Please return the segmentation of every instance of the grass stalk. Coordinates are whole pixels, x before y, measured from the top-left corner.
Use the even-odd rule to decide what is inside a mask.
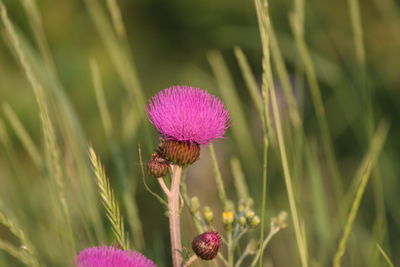
[[[210,51],[207,56],[209,62],[217,82],[219,90],[230,112],[231,117],[235,124],[232,128],[233,134],[239,149],[241,155],[246,163],[254,162],[258,162],[257,154],[254,148],[254,142],[249,130],[248,124],[245,118],[243,109],[238,95],[235,89],[234,83],[230,74],[227,66],[220,52],[214,51]]]
[[[267,190],[267,179],[268,153],[269,139],[272,135],[273,131],[270,131],[270,119],[269,108],[270,101],[269,97],[270,93],[270,87],[272,78],[270,60],[270,42],[269,38],[270,34],[270,22],[268,10],[268,2],[265,0],[255,0],[255,4],[257,15],[263,52],[262,65],[263,69],[262,80],[263,116],[263,162],[262,185],[261,219],[260,232],[260,240],[264,240],[265,230],[266,212]],[[260,267],[263,265],[263,253],[262,246],[260,246],[259,251],[260,256],[259,261]]]
[[[214,177],[216,182],[218,193],[219,198],[221,202],[224,206],[224,208],[227,208],[227,205],[228,201],[226,193],[225,188],[220,169],[217,159],[213,144],[210,144],[209,147],[211,158],[213,163]]]
[[[21,122],[18,117],[12,109],[11,106],[6,103],[4,104],[3,105],[3,110],[5,115],[12,127],[14,131],[17,135],[27,152],[36,166],[40,167],[42,163],[42,157],[40,152],[36,145],[33,141],[31,137]]]
[[[55,181],[59,199],[65,217],[70,239],[70,243],[71,255],[74,255],[76,250],[71,221],[69,208],[67,204],[65,189],[61,167],[60,157],[60,153],[58,149],[55,133],[49,114],[44,88],[38,80],[32,68],[27,59],[26,55],[21,47],[20,41],[14,29],[13,23],[9,20],[6,9],[2,2],[0,4],[1,18],[6,30],[8,36],[13,44],[19,60],[24,70],[34,92],[39,108],[40,119],[42,124],[42,128],[44,136],[44,141],[46,149],[47,158],[46,162]]]
[[[291,13],[290,18],[291,26],[294,33],[295,39],[304,68],[307,80],[310,88],[312,99],[316,114],[318,124],[320,129],[323,146],[334,186],[336,199],[338,204],[343,195],[343,187],[339,170],[337,164],[333,147],[332,140],[327,120],[326,113],[321,94],[314,67],[308,48],[304,39],[304,27],[300,22],[301,15],[295,13]]]
[[[389,257],[379,244],[376,244],[377,247],[379,251],[384,258],[389,267],[394,267],[394,264],[393,263]]]
[[[385,142],[386,136],[388,131],[388,127],[386,123],[381,123],[378,128],[372,140],[369,153],[365,157],[357,173],[356,179],[360,181],[357,189],[355,197],[352,203],[351,208],[344,226],[344,230],[334,257],[333,262],[333,267],[341,267],[341,259],[345,252],[348,240],[353,227],[354,222],[358,212],[361,202],[363,196],[367,185],[369,180],[370,175],[376,161]]]
[[[0,240],[0,248],[4,250],[21,260],[29,266],[38,267],[39,265],[36,255],[36,252],[32,244],[25,234],[23,230],[14,222],[7,217],[1,210],[0,213],[0,224],[6,227],[13,235],[19,239],[21,245],[24,249],[25,255],[20,250],[15,248],[10,244],[6,242]]]
[[[236,157],[232,157],[230,161],[231,169],[233,175],[235,187],[237,194],[239,200],[244,199],[248,199],[249,197],[249,192],[245,177],[241,167],[240,161]]]
[[[297,208],[296,203],[291,174],[289,168],[289,162],[288,162],[286,149],[280,115],[276,97],[275,88],[271,85],[271,96],[272,106],[274,117],[276,123],[276,127],[278,143],[281,159],[282,168],[284,173],[285,182],[288,196],[290,209],[295,232],[297,245],[300,255],[301,263],[303,267],[308,266],[308,260],[305,241],[305,237],[302,235],[300,227],[300,222]]]

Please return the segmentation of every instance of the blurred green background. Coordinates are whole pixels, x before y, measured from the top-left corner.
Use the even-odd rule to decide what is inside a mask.
[[[157,132],[151,126],[144,113],[145,100],[161,89],[174,85],[188,85],[205,89],[221,97],[232,112],[232,126],[224,139],[214,142],[218,159],[230,199],[237,201],[230,162],[233,157],[239,158],[257,213],[261,213],[261,199],[263,130],[255,105],[248,91],[233,50],[239,46],[246,55],[260,87],[262,82],[262,49],[254,1],[194,1],[118,0],[126,31],[116,32],[105,1],[86,0],[36,0],[47,42],[50,60],[37,37],[37,24],[28,0],[3,0],[30,62],[46,94],[49,111],[55,130],[67,201],[69,205],[76,250],[91,245],[110,244],[113,238],[97,193],[86,152],[86,144],[90,143],[99,155],[120,203],[130,236],[137,248],[161,266],[170,266],[168,224],[163,207],[145,188],[142,182],[138,149],[140,145],[145,163],[158,142]],[[390,126],[385,146],[374,169],[351,234],[343,266],[383,266],[387,264],[377,249],[377,242],[395,263],[400,264],[400,212],[399,208],[400,110],[400,18],[398,1],[388,0],[360,1],[365,57],[365,80],[357,60],[348,1],[305,1],[305,38],[315,66],[345,198],[337,200],[305,72],[289,22],[289,14],[293,9],[293,1],[269,1],[269,11],[303,122],[305,139],[299,144],[290,122],[289,109],[273,62],[273,70],[284,127],[298,208],[305,225],[310,266],[330,266],[354,195],[357,171],[370,146],[372,135],[379,121],[385,120]],[[0,60],[0,106],[0,209],[18,223],[36,248],[39,261],[49,266],[69,266],[73,258],[57,196],[51,173],[46,166],[45,145],[37,101],[17,58],[17,54],[3,21],[1,25]],[[217,215],[217,228],[221,228],[219,215],[222,211],[213,177],[213,168],[208,148],[204,147],[199,161],[189,168],[187,176],[189,196],[198,196],[202,204],[211,206]],[[267,229],[271,217],[284,209],[290,213],[277,144],[273,136],[268,160]],[[292,225],[289,219],[289,227],[274,238],[266,251],[265,266],[300,266]],[[97,65],[111,118],[112,132],[104,131],[96,98],[90,61]],[[38,153],[29,151],[18,133],[9,108],[17,115]],[[182,220],[184,226],[183,243],[188,247],[196,231],[185,209]],[[0,249],[0,266],[19,266],[20,262]],[[136,207],[143,230],[145,246],[139,239],[132,205]],[[18,240],[5,228],[0,227],[0,238],[18,246]],[[162,194],[155,180],[146,176],[149,186],[158,193]],[[303,146],[309,147],[312,155],[308,160]],[[255,230],[250,236],[259,237]],[[239,105],[231,99],[237,97]]]

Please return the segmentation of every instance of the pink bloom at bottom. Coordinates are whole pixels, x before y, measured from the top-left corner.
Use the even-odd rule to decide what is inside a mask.
[[[157,267],[154,263],[143,255],[135,251],[127,251],[118,249],[114,247],[101,246],[99,247],[95,247],[87,248],[81,251],[77,257],[77,267]]]

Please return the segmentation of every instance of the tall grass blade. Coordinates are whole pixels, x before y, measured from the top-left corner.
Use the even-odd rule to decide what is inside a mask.
[[[248,199],[249,197],[249,192],[247,184],[244,173],[243,174],[242,168],[240,162],[237,157],[232,157],[230,161],[232,174],[234,178],[234,182],[238,197],[239,201],[241,199]]]
[[[19,260],[26,265],[34,267],[35,266],[39,266],[30,256],[25,253],[25,251],[20,248],[15,247],[15,246],[8,242],[4,241],[0,239],[0,250],[4,250],[6,252]]]
[[[27,255],[22,254],[22,252],[18,249],[14,249],[14,246],[2,241],[0,247],[5,250],[9,253],[18,258],[22,260],[22,261],[30,266],[35,266],[33,267],[40,266],[37,259],[35,250],[29,239],[26,236],[24,232],[16,223],[12,221],[0,210],[0,223],[8,229],[14,236],[18,238],[23,248]]]
[[[3,103],[3,110],[5,115],[12,127],[14,131],[17,135],[24,147],[27,152],[36,166],[40,167],[42,163],[42,157],[40,152],[36,145],[33,141],[29,134],[21,122],[18,117],[12,109],[6,102],[4,105]]]
[[[141,84],[140,84],[136,69],[130,54],[125,46],[121,45],[113,30],[99,1],[95,0],[84,0],[89,11],[89,13],[110,55],[114,65],[131,101],[135,104],[135,110],[140,115],[144,115],[143,105],[145,104],[144,97]]]
[[[381,253],[385,260],[388,265],[388,266],[393,267],[394,267],[394,265],[390,258],[389,257],[382,248],[379,244],[376,244],[376,245],[378,248],[380,253]]]
[[[360,181],[357,188],[356,194],[354,199],[344,227],[344,230],[334,257],[333,264],[334,267],[338,267],[341,266],[341,259],[344,254],[346,250],[347,242],[353,227],[354,222],[360,206],[362,198],[369,180],[370,175],[373,168],[378,157],[385,142],[388,130],[388,125],[385,123],[381,123],[378,128],[371,142],[370,150],[363,160],[359,169],[357,173],[356,179]]]
[[[107,7],[110,13],[115,31],[119,37],[119,38],[124,39],[127,37],[126,32],[124,24],[122,18],[121,11],[118,5],[116,0],[107,0]]]
[[[289,164],[287,156],[286,147],[284,139],[280,113],[277,102],[275,89],[273,85],[271,85],[271,97],[273,113],[274,118],[276,123],[276,127],[278,143],[280,153],[281,157],[281,162],[284,174],[285,181],[289,202],[290,209],[295,232],[297,245],[300,255],[301,263],[303,267],[309,266],[308,265],[307,246],[305,242],[305,236],[302,234],[300,221],[292,182],[292,177],[289,168]]]
[[[0,142],[5,146],[3,147],[8,148],[9,144],[9,138],[6,127],[5,126],[3,119],[0,116]]]
[[[121,150],[118,144],[116,136],[115,136],[110,114],[105,98],[99,70],[97,63],[93,60],[90,62],[93,82],[94,85],[97,103],[100,111],[101,118],[107,141],[111,151],[113,161],[117,168],[120,188],[122,188],[123,201],[127,209],[128,220],[130,228],[133,232],[134,244],[137,249],[141,249],[144,245],[142,225],[139,219],[138,208],[135,199],[135,192],[133,186],[129,181],[131,180],[128,176],[125,162],[121,154]]]
[[[231,76],[221,53],[214,51],[210,51],[207,56],[218,85],[219,90],[230,112],[232,120],[236,123],[231,127],[238,146],[238,148],[246,163],[253,162],[258,162],[253,139],[250,133],[249,128],[244,115],[245,113],[242,106]]]
[[[100,113],[100,115],[104,130],[108,139],[112,136],[113,130],[111,118],[109,110],[105,99],[104,92],[102,84],[101,79],[99,68],[97,63],[93,58],[90,62],[93,83],[94,85],[95,93],[98,106]]]
[[[214,176],[216,182],[218,193],[218,195],[222,204],[224,205],[224,208],[227,208],[228,201],[225,188],[220,169],[217,159],[214,147],[212,143],[209,146],[210,153],[213,164]]]
[[[31,66],[27,60],[27,57],[21,47],[20,41],[10,20],[9,20],[5,6],[0,2],[1,17],[7,33],[14,47],[20,62],[24,70],[34,92],[39,108],[40,120],[41,120],[45,146],[46,146],[47,158],[46,162],[55,181],[57,186],[58,194],[62,209],[63,210],[70,238],[71,246],[71,254],[75,255],[75,245],[69,209],[66,199],[65,189],[61,167],[60,157],[60,153],[58,149],[54,129],[49,114],[44,89],[38,80]]]
[[[339,206],[340,206],[339,202],[343,195],[343,187],[339,170],[337,164],[333,147],[332,140],[327,120],[326,113],[322,98],[313,63],[307,46],[304,37],[304,26],[301,22],[301,18],[303,15],[291,12],[290,17],[291,26],[295,37],[295,41],[298,47],[299,52],[304,68],[307,80],[310,88],[312,99],[316,114],[317,120],[320,129],[324,149],[334,186],[336,199]]]
[[[262,185],[262,192],[260,236],[260,241],[264,240],[265,229],[267,197],[268,157],[268,150],[270,141],[269,138],[273,137],[273,131],[271,131],[270,122],[270,113],[269,115],[270,104],[269,93],[272,82],[272,78],[270,60],[270,48],[269,39],[270,23],[268,9],[268,2],[266,1],[255,0],[255,5],[257,16],[261,40],[263,56],[262,59],[262,67],[263,71],[262,76],[262,88],[263,110],[263,162]],[[263,263],[263,246],[260,246],[258,254],[259,256],[259,266],[262,267]],[[256,264],[257,260],[253,263]]]
[[[249,64],[246,56],[243,52],[239,47],[235,47],[234,50],[235,55],[239,65],[242,75],[246,83],[247,88],[254,103],[259,114],[260,118],[262,121],[264,120],[263,111],[262,101],[258,86],[254,75]]]

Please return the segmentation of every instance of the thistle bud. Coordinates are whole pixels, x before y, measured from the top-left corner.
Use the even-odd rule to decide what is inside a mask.
[[[253,216],[250,220],[249,225],[251,228],[255,228],[259,225],[261,221],[259,217],[257,216]]]
[[[210,207],[206,206],[204,207],[204,211],[203,213],[204,219],[207,225],[211,225],[213,222],[214,218],[214,214]]]
[[[288,216],[287,212],[283,211],[281,211],[278,215],[277,217],[273,217],[271,223],[272,227],[283,229],[287,227],[287,223],[286,221]]]
[[[224,226],[227,231],[231,231],[232,229],[232,225],[234,221],[234,213],[231,211],[226,211],[222,213],[222,219]]]
[[[161,156],[157,153],[153,153],[147,165],[147,172],[149,176],[152,176],[157,178],[159,177],[163,177],[167,174],[169,169],[169,165],[167,161]]]
[[[240,200],[238,204],[238,212],[240,213],[245,211],[246,209],[246,204],[245,200]]]
[[[246,204],[246,209],[251,209],[252,208],[254,204],[254,200],[252,198],[248,198],[247,200],[246,198],[246,202],[245,206]]]
[[[241,216],[238,218],[238,222],[241,227],[244,227],[246,225],[247,221],[247,220],[244,216]]]
[[[191,212],[196,213],[200,208],[200,202],[198,198],[199,197],[192,197],[190,200],[190,208]]]
[[[191,164],[195,162],[199,158],[200,152],[200,147],[197,143],[191,142],[184,142],[172,140],[168,140],[163,142],[159,145],[158,152],[166,159],[178,165],[182,166]]]
[[[193,242],[192,243],[192,248],[195,254],[200,258],[204,260],[211,260],[216,257],[217,254],[221,243],[221,238],[217,232],[206,232],[202,234],[201,234],[194,238]]]
[[[248,210],[245,215],[246,219],[250,222],[251,219],[255,216],[255,212],[252,210]]]

